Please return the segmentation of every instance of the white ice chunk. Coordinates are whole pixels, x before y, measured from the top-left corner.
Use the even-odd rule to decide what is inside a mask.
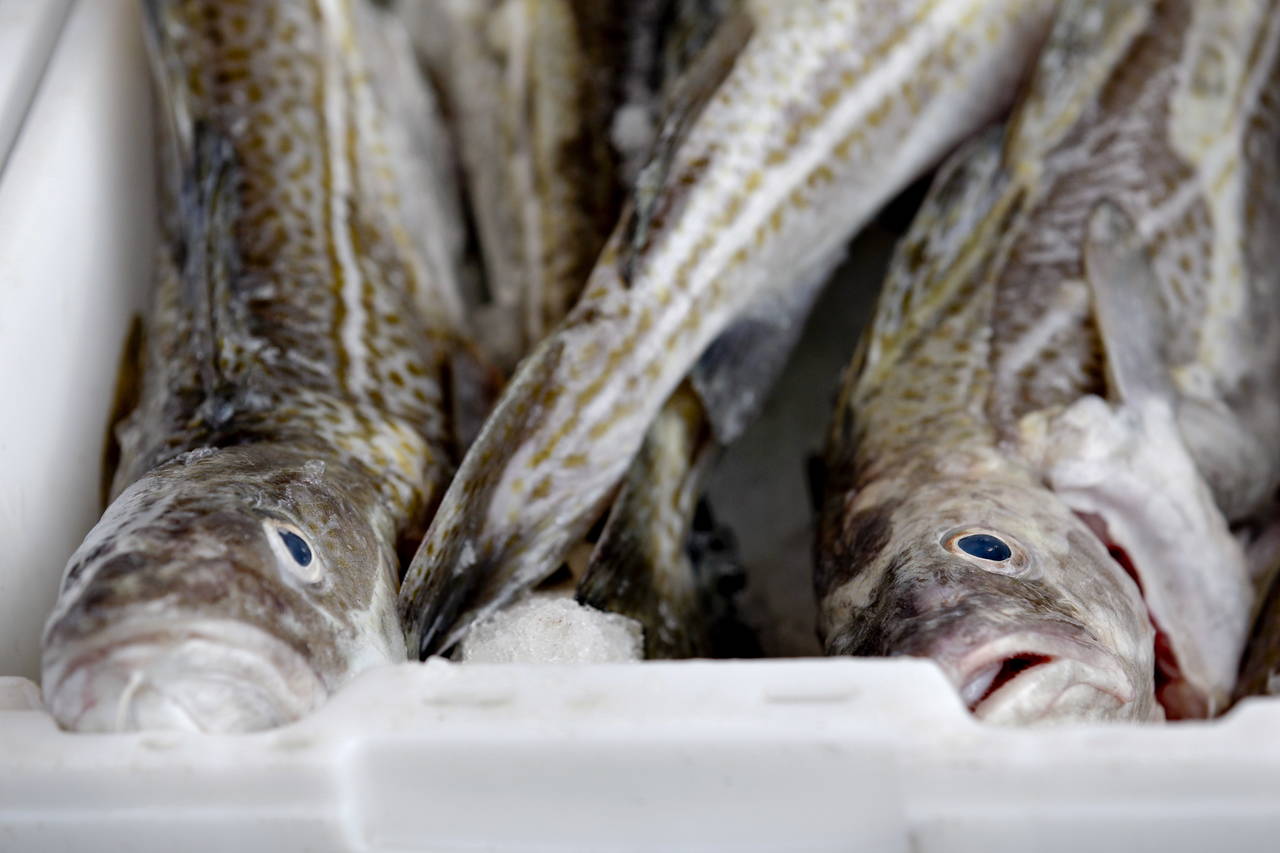
[[[462,661],[472,663],[602,663],[640,660],[643,656],[642,629],[637,620],[582,605],[562,595],[534,594],[497,612],[470,630],[460,642],[459,656]]]

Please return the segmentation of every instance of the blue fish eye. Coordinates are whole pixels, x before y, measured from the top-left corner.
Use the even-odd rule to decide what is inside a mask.
[[[969,555],[980,559],[998,562],[1006,561],[1012,557],[1012,552],[1009,546],[1004,541],[997,537],[989,534],[969,534],[958,539],[955,543],[960,550]]]
[[[312,553],[310,548],[302,538],[293,532],[280,529],[279,534],[286,547],[298,565],[305,567],[312,562]]]

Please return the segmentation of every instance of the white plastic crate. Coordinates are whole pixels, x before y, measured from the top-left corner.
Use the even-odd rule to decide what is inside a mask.
[[[604,851],[647,850],[929,851],[1280,850],[1280,701],[1251,700],[1220,721],[1157,726],[1093,725],[1041,731],[998,729],[973,722],[934,665],[912,660],[790,660],[553,667],[411,664],[369,671],[312,717],[284,729],[253,735],[215,737],[172,733],[99,736],[62,734],[41,707],[36,684],[40,631],[67,556],[96,518],[100,459],[118,356],[131,314],[141,306],[150,275],[153,226],[152,149],[145,67],[131,0],[0,0],[0,158],[0,279],[0,538],[0,674],[0,741],[0,850]],[[801,523],[776,533],[798,567],[808,559]],[[767,411],[751,455],[779,440],[779,420]],[[786,466],[795,467],[805,448],[792,448]],[[721,482],[750,479],[744,467]]]

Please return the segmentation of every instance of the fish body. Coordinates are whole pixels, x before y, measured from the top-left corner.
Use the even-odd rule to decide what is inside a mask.
[[[120,461],[107,511],[71,559],[44,637],[43,689],[58,723],[76,730],[171,728],[228,731],[260,729],[297,718],[364,667],[405,659],[402,629],[395,611],[399,543],[419,536],[455,465],[453,406],[465,388],[446,395],[445,374],[465,349],[453,270],[460,241],[453,186],[436,168],[442,140],[432,101],[415,76],[411,47],[371,6],[348,2],[205,2],[154,0],[144,5],[164,130],[165,196],[156,290],[147,324],[140,403],[119,429]]]
[[[661,126],[649,164],[642,169],[630,204],[566,320],[525,359],[462,465],[402,585],[401,604],[411,645],[424,655],[446,647],[474,620],[554,570],[603,509],[664,402],[713,341],[746,317],[793,316],[838,259],[849,236],[890,196],[1004,107],[1041,39],[1054,4],[1046,2],[874,3],[842,2],[749,3],[720,25],[686,76],[691,82]],[[718,407],[706,411],[716,428]]]
[[[821,632],[829,654],[922,654],[938,661],[979,717],[1008,722],[1159,717],[1154,695],[1170,716],[1202,716],[1225,707],[1247,624],[1251,595],[1244,555],[1229,526],[1264,512],[1277,485],[1279,399],[1271,392],[1280,362],[1273,330],[1280,318],[1276,255],[1280,18],[1269,3],[1066,2],[1031,81],[1006,128],[990,132],[944,168],[894,258],[876,314],[846,377],[828,438],[826,487],[817,550]]]

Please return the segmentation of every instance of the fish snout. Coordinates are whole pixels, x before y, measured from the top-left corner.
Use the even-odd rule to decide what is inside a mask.
[[[1032,626],[974,643],[940,643],[929,655],[940,665],[959,692],[963,702],[975,716],[987,722],[1021,724],[1130,717],[1137,691],[1120,660],[1069,626],[1049,622],[1042,626]]]
[[[303,655],[261,629],[242,623],[222,621],[202,624],[185,623],[181,628],[152,624],[121,625],[89,646],[69,647],[66,654],[46,660],[42,681],[46,705],[63,729],[84,732],[117,732],[155,730],[180,730],[213,733],[250,732],[292,722],[322,703],[329,692]]]

